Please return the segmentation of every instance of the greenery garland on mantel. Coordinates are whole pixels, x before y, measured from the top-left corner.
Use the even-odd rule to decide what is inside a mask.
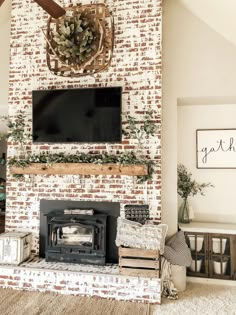
[[[8,164],[9,166],[13,166],[23,168],[25,168],[33,163],[45,163],[45,167],[49,167],[55,163],[91,163],[100,164],[113,163],[121,165],[127,165],[142,164],[148,166],[148,175],[141,176],[137,176],[138,180],[138,183],[142,183],[152,178],[154,171],[154,162],[151,160],[142,159],[138,159],[133,152],[123,153],[117,156],[115,155],[110,155],[106,153],[97,155],[81,153],[82,154],[75,154],[55,153],[51,154],[49,153],[43,152],[38,155],[34,154],[26,156],[23,160],[15,157],[9,159]]]
[[[7,138],[15,143],[19,143],[23,156],[24,157],[14,156],[8,160],[8,165],[21,168],[25,168],[33,163],[45,163],[45,168],[49,167],[54,163],[89,163],[102,164],[111,163],[123,165],[141,164],[147,166],[149,175],[137,176],[139,184],[151,179],[154,172],[154,161],[141,157],[137,157],[134,152],[122,153],[118,155],[112,155],[107,153],[101,154],[85,153],[77,154],[53,153],[43,152],[39,154],[31,154],[27,155],[24,148],[27,143],[31,139],[31,135],[25,132],[26,125],[23,113],[21,111],[16,117],[14,121],[8,120],[8,133]],[[126,124],[122,134],[132,139],[136,139],[138,142],[138,149],[142,148],[142,142],[145,136],[154,136],[156,130],[156,126],[153,120],[154,111],[149,109],[144,116],[141,124],[133,117],[129,115],[126,115]],[[12,175],[19,178],[25,175]],[[1,119],[6,120],[6,116],[2,116]]]

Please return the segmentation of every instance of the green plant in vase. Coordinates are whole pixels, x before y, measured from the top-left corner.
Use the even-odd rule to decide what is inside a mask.
[[[190,222],[189,213],[189,206],[188,199],[190,196],[194,196],[198,194],[203,195],[204,195],[204,192],[205,188],[210,187],[215,187],[210,183],[201,183],[201,184],[192,179],[192,173],[188,172],[186,167],[184,165],[180,164],[179,164],[177,168],[178,177],[177,188],[178,195],[183,199],[179,209],[178,216],[178,221],[182,223],[188,223]]]

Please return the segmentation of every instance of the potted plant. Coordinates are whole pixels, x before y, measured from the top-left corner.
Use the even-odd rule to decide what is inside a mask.
[[[177,168],[178,178],[177,187],[177,191],[181,198],[183,199],[178,213],[178,221],[182,223],[188,223],[190,222],[189,215],[189,208],[188,197],[190,196],[194,196],[198,194],[204,195],[204,189],[208,187],[215,187],[210,183],[201,183],[201,184],[192,179],[192,175],[191,173],[187,171],[187,169],[184,165],[180,164],[179,164]]]

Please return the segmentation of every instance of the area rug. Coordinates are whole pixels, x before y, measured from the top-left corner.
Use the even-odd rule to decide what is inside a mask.
[[[147,304],[132,302],[119,301],[97,298],[82,297],[67,295],[61,295],[50,293],[46,293],[25,291],[8,289],[0,289],[0,314],[3,315],[149,315],[149,305]]]
[[[187,283],[187,287],[185,291],[178,294],[180,299],[176,300],[170,300],[166,298],[162,299],[162,305],[152,305],[150,308],[150,315],[218,315],[236,315],[236,286],[235,281],[229,280],[227,281],[232,285],[221,285],[201,283]]]

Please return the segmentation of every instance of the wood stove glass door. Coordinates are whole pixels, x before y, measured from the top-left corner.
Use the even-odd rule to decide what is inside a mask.
[[[72,224],[70,225],[62,225],[58,227],[55,229],[56,235],[56,244],[59,245],[71,245],[71,246],[75,245],[80,246],[93,247],[93,242],[94,230],[92,226],[87,226],[80,224]]]

